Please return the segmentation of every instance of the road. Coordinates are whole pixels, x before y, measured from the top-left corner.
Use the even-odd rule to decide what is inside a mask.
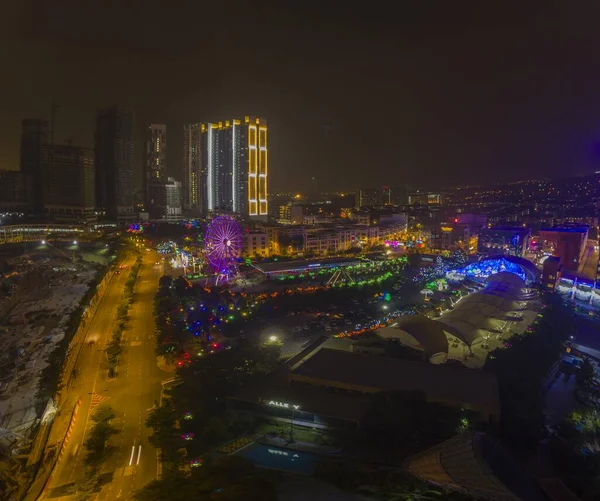
[[[100,473],[113,479],[102,487],[97,499],[105,500],[121,500],[132,499],[133,493],[157,476],[157,452],[148,442],[149,431],[145,426],[145,421],[150,409],[159,398],[162,379],[169,378],[156,367],[153,308],[153,301],[163,266],[155,266],[157,254],[153,252],[143,252],[143,261],[134,290],[134,301],[129,310],[130,321],[122,339],[122,352],[119,359],[116,378],[109,380],[104,350],[114,328],[116,311],[121,300],[128,273],[124,272],[115,276],[109,286],[88,331],[88,340],[95,340],[93,347],[85,344],[76,365],[80,373],[69,390],[70,396],[82,396],[82,403],[67,451],[57,465],[49,489],[56,489],[46,497],[54,497],[63,493],[63,486],[71,484],[78,484],[84,480],[85,472],[83,461],[85,450],[82,446],[91,427],[90,416],[98,405],[105,403],[112,407],[117,416],[113,423],[120,432],[109,440],[107,456]],[[131,265],[134,261],[133,257],[124,264]]]

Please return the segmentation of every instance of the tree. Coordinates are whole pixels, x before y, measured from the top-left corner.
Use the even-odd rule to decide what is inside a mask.
[[[98,406],[95,411],[91,418],[94,423],[103,423],[101,422],[108,423],[117,416],[111,406],[106,404],[101,404],[103,405]]]
[[[504,444],[514,449],[535,447],[542,437],[544,421],[543,407],[544,399],[542,391],[543,381],[550,368],[561,356],[564,342],[573,331],[573,311],[557,296],[551,295],[544,298],[545,307],[533,326],[532,331],[520,336],[512,336],[510,348],[494,350],[487,358],[484,370],[494,373],[498,379],[501,407],[501,415],[497,430]]]
[[[91,429],[87,439],[84,443],[84,446],[87,451],[86,455],[84,459],[84,464],[93,470],[99,468],[106,456],[106,444],[111,436],[120,433],[111,423],[115,415],[111,407],[107,405],[99,407],[92,417],[94,424]]]
[[[159,278],[159,288],[166,288],[170,287],[173,281],[171,277],[165,275]]]
[[[587,358],[586,358],[581,366],[576,373],[575,380],[577,386],[579,390],[587,390],[591,385],[593,381],[595,375],[595,371],[593,366]]]
[[[458,249],[453,253],[452,257],[452,261],[454,266],[458,268],[465,266],[467,262],[467,256],[466,252],[462,249]]]
[[[210,501],[218,499],[225,501],[276,501],[277,497],[269,472],[257,469],[251,462],[239,456],[223,456],[215,459],[207,458],[203,466],[193,469],[190,475],[184,475],[180,472],[165,476],[152,482],[133,495],[139,501],[187,501],[191,499],[195,501]]]

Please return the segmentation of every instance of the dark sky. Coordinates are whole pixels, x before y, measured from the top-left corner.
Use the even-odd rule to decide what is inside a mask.
[[[0,168],[17,168],[21,118],[30,117],[49,118],[52,99],[60,103],[56,138],[72,138],[74,144],[91,147],[96,109],[116,103],[134,105],[139,124],[167,122],[169,133],[169,169],[176,175],[180,174],[181,125],[187,122],[216,120],[248,114],[263,116],[269,120],[271,190],[304,190],[315,175],[321,189],[350,189],[407,183],[432,187],[448,185],[582,174],[600,167],[600,2],[589,0],[502,1],[418,0],[355,2],[331,0],[234,1],[21,0],[4,3],[0,23]]]

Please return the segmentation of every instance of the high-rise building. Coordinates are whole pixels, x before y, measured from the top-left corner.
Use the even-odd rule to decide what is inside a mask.
[[[98,113],[96,123],[95,146],[96,178],[96,202],[99,207],[105,210],[108,216],[114,218],[125,218],[133,216],[133,178],[135,131],[135,115],[132,109],[118,107],[112,107]]]
[[[149,186],[156,183],[161,184],[166,181],[166,154],[167,148],[166,125],[162,124],[150,124],[146,130],[146,143],[145,170],[146,200],[148,202]]]
[[[202,163],[203,142],[207,134],[201,133],[202,124],[194,124],[184,125],[183,178],[183,207],[188,210],[204,213],[208,212],[207,197],[207,174],[206,163]]]
[[[382,199],[384,205],[408,205],[409,193],[408,187],[404,186],[397,186],[387,187],[387,186],[382,189],[383,201]]]
[[[224,211],[238,213],[245,217],[264,218],[268,217],[268,202],[267,198],[268,180],[268,132],[266,119],[245,116],[244,120],[235,119],[217,123],[200,123],[201,139],[195,143],[202,150],[198,199],[206,199],[206,211]]]
[[[64,217],[86,219],[94,213],[95,205],[95,183],[94,150],[66,145],[44,145],[43,150],[43,164],[44,180],[43,199],[46,211],[56,217]]]
[[[50,138],[48,121],[36,119],[26,119],[22,121],[22,127],[20,157],[20,166],[21,172],[24,178],[27,202],[30,210],[36,213],[41,214],[44,208],[43,203],[43,185],[44,183],[42,173],[42,149],[43,145],[48,144]]]
[[[0,211],[11,212],[19,212],[25,209],[26,207],[25,187],[24,178],[21,171],[15,170],[0,170]]]
[[[362,207],[375,206],[382,205],[382,192],[377,189],[366,189],[364,190],[359,190],[358,203],[358,208]]]

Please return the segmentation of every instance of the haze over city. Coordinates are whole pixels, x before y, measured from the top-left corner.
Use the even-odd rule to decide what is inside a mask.
[[[61,104],[56,123],[57,138],[72,138],[75,144],[93,147],[93,119],[96,110],[116,103],[133,105],[143,122],[166,123],[176,131],[182,124],[242,114],[266,116],[272,125],[273,190],[309,189],[307,180],[317,175],[324,190],[355,189],[369,179],[382,186],[393,176],[408,183],[438,188],[448,182],[469,184],[559,176],[566,170],[579,176],[598,168],[598,92],[600,75],[597,60],[598,36],[594,21],[600,8],[595,1],[573,2],[407,2],[393,7],[385,4],[367,6],[343,2],[264,2],[257,6],[238,1],[213,7],[203,2],[174,6],[155,1],[129,5],[68,1],[57,4],[30,0],[6,6],[3,15],[3,93],[6,97],[0,122],[0,167],[17,169],[19,122],[24,115],[49,119],[52,101]],[[169,169],[174,173],[181,159],[178,147],[169,153]],[[173,133],[172,144],[179,146],[182,136]]]
[[[332,1],[122,2],[25,0],[4,5],[0,18],[3,106],[0,115],[0,501],[390,501],[394,500],[495,501],[597,501],[600,497],[600,132],[598,2],[483,2],[415,1],[362,3]]]

